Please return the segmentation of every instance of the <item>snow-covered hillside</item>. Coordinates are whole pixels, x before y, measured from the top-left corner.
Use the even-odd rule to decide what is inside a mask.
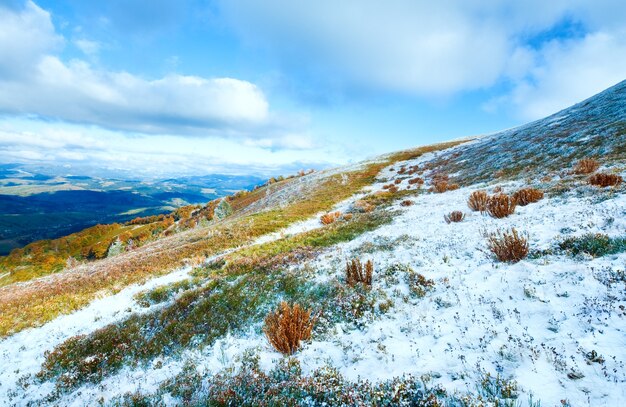
[[[211,256],[198,266],[181,268],[98,299],[78,311],[0,340],[0,405],[178,405],[298,404],[303,405],[420,405],[621,406],[626,400],[626,185],[599,187],[588,184],[588,175],[573,174],[572,167],[581,158],[595,158],[600,164],[598,171],[626,178],[626,81],[602,94],[542,121],[440,150],[382,158],[369,163],[382,163],[371,180],[348,197],[333,201],[333,210],[343,215],[329,226],[320,223],[320,213]],[[282,300],[300,303],[317,316],[312,335],[293,356],[285,356],[272,348],[263,331],[264,316]],[[357,166],[304,177],[272,191],[234,215],[243,218],[288,208],[329,177],[335,177],[347,187],[350,181],[346,174],[361,167]],[[509,217],[497,218],[468,209],[467,200],[473,191],[511,194],[528,186],[544,191],[543,200],[516,208]],[[528,238],[529,256],[516,263],[499,262],[488,249],[487,234],[514,228]],[[354,259],[374,262],[372,287],[346,285],[346,262]],[[445,175],[461,185],[436,193],[435,185]],[[443,217],[456,210],[464,212],[463,221],[447,223]]]

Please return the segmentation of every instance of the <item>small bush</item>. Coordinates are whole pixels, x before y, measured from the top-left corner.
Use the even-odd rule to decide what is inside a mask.
[[[580,253],[584,253],[596,257],[600,257],[605,255],[614,254],[626,251],[626,238],[611,238],[605,234],[595,233],[590,233],[579,237],[571,237],[566,239],[559,244],[559,249],[567,251],[573,255],[577,255]]]
[[[487,203],[488,197],[486,191],[480,190],[478,191],[474,191],[470,196],[467,202],[469,208],[474,211],[478,211],[482,212],[486,211],[487,207]]]
[[[409,288],[413,294],[420,298],[425,296],[428,291],[432,290],[435,284],[432,279],[428,279],[423,275],[419,273],[415,272],[410,268],[407,275],[408,280]]]
[[[454,183],[450,183],[447,181],[443,180],[441,181],[437,181],[433,183],[433,190],[438,193],[442,193],[448,191],[455,190],[459,188],[459,185]]]
[[[531,203],[537,202],[544,197],[544,193],[538,189],[530,188],[524,188],[517,191],[512,195],[518,205],[525,206]]]
[[[399,204],[402,206],[406,206],[404,207],[411,206],[415,203],[413,201],[409,200],[404,200]]]
[[[489,250],[496,256],[499,261],[514,263],[518,262],[527,256],[529,251],[529,246],[527,236],[521,236],[514,227],[509,231],[504,231],[500,230],[490,233],[487,237]]]
[[[602,187],[615,186],[619,185],[623,181],[622,177],[616,174],[598,173],[591,176],[588,180],[589,184]]]
[[[464,212],[458,211],[454,211],[445,216],[444,214],[444,220],[449,224],[452,222],[460,222],[464,220],[465,216]]]
[[[576,166],[574,168],[573,173],[578,175],[585,174],[590,174],[596,171],[600,166],[599,162],[594,159],[586,158],[577,162]]]
[[[372,212],[375,208],[375,205],[371,204],[371,203],[364,200],[357,200],[353,205],[353,209],[355,212],[364,213],[368,213]]]
[[[508,216],[514,213],[516,205],[516,200],[512,197],[506,194],[497,194],[492,196],[487,199],[486,209],[490,216],[497,218],[503,218]]]
[[[353,259],[352,261],[346,263],[346,281],[348,285],[353,286],[357,284],[357,283],[361,283],[367,286],[372,286],[373,265],[372,261],[368,260],[365,264],[365,266],[361,263],[359,259]]]
[[[391,185],[388,189],[388,190],[390,193],[394,193],[398,192],[399,189],[398,188],[396,185]]]
[[[394,182],[394,184],[398,185],[399,184],[403,181],[400,179],[396,179]]]
[[[421,185],[424,184],[424,179],[419,177],[417,177],[408,180],[408,184],[412,185],[415,184]]]
[[[322,215],[320,218],[321,223],[325,225],[328,225],[333,223],[341,217],[341,212],[337,211],[333,212]]]
[[[290,305],[283,301],[275,312],[270,312],[266,317],[264,331],[269,342],[275,349],[284,354],[290,355],[296,352],[300,347],[301,341],[310,339],[315,320],[311,318],[310,311],[302,309],[299,304]]]

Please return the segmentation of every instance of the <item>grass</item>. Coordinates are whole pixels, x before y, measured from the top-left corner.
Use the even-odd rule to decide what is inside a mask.
[[[591,233],[576,237],[567,238],[558,244],[559,249],[568,252],[575,256],[582,253],[597,257],[620,253],[626,251],[626,237],[621,237],[611,238],[605,234],[595,233]]]

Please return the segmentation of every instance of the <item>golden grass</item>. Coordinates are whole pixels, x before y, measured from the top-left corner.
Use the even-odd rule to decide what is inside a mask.
[[[311,312],[302,308],[298,303],[291,306],[286,302],[282,302],[277,310],[268,314],[265,319],[265,323],[264,332],[270,344],[278,351],[286,355],[291,355],[297,351],[301,346],[301,342],[310,339],[315,320],[311,318]]]
[[[451,142],[404,151],[387,156],[384,160],[366,164],[353,171],[332,175],[322,180],[304,195],[285,206],[265,204],[265,200],[275,192],[285,190],[293,180],[280,181],[229,200],[235,212],[223,221],[208,227],[192,229],[158,239],[134,250],[114,257],[96,261],[40,279],[34,280],[21,285],[10,285],[0,288],[0,338],[30,327],[39,326],[63,314],[67,314],[82,308],[97,297],[114,293],[131,284],[138,283],[185,265],[189,260],[211,256],[230,248],[243,245],[262,235],[279,230],[294,222],[309,218],[317,213],[330,210],[335,204],[353,195],[367,185],[371,185],[381,169],[395,162],[415,158],[425,153],[452,147],[461,142]]]
[[[341,217],[341,212],[337,211],[333,212],[332,212],[322,215],[320,218],[320,222],[325,225],[328,225],[333,223]]]

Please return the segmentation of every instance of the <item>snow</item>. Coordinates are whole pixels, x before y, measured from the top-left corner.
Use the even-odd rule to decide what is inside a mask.
[[[511,264],[498,263],[488,254],[483,233],[512,226],[529,235],[531,249],[548,249],[564,237],[600,232],[616,238],[626,231],[626,196],[580,185],[573,191],[517,209],[512,216],[498,220],[467,210],[466,199],[474,190],[496,186],[483,184],[438,194],[426,193],[411,198],[415,205],[407,207],[396,205],[391,210],[400,211],[392,223],[335,247],[301,266],[317,271],[316,280],[342,279],[346,260],[356,256],[365,243],[384,241],[396,242],[390,247],[360,256],[375,261],[374,286],[384,291],[393,302],[391,310],[358,329],[338,323],[327,336],[315,338],[296,354],[306,374],[329,362],[349,379],[383,380],[409,373],[429,380],[429,386],[439,385],[449,391],[473,391],[485,372],[516,380],[520,387],[520,400],[526,400],[531,394],[545,406],[559,406],[564,398],[574,406],[616,406],[626,400],[626,312],[618,307],[626,305],[625,282],[611,280],[611,275],[626,268],[626,252],[597,258],[550,255]],[[42,354],[73,335],[88,333],[135,312],[149,311],[137,305],[132,296],[144,290],[188,277],[188,267],[138,286],[129,287],[110,297],[99,299],[74,314],[63,316],[39,328],[30,329],[0,341],[0,396],[15,391],[19,401],[38,401],[53,389],[53,383],[21,389],[18,381],[22,376],[38,372],[44,359]],[[216,372],[237,363],[238,357],[251,347],[259,354],[262,367],[269,370],[280,357],[254,326],[240,336],[226,335],[208,348],[186,350],[181,358],[160,357],[161,366],[125,368],[96,385],[85,385],[58,401],[63,405],[91,405],[129,391],[153,392],[161,382],[176,375],[188,359],[205,371]],[[403,277],[391,284],[380,276],[389,266],[403,264],[435,281],[435,287],[422,298],[410,297]],[[255,245],[321,227],[317,216],[256,240]],[[378,191],[397,176],[398,163],[381,171],[380,179],[367,190]],[[465,211],[465,221],[446,225],[442,216],[454,210]],[[431,153],[407,162],[406,166],[419,165],[443,153]],[[333,210],[346,211],[362,192],[338,204]],[[500,184],[506,193],[525,186],[519,181]],[[586,356],[594,350],[605,362],[593,362]],[[0,405],[12,403],[0,398]],[[407,187],[406,179],[398,187]]]

